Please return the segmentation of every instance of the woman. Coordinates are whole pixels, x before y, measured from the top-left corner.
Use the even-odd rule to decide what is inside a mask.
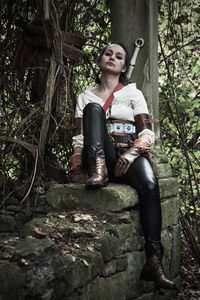
[[[88,175],[86,183],[86,188],[93,189],[108,185],[108,181],[123,182],[128,184],[137,190],[140,200],[142,225],[144,230],[145,242],[146,262],[142,270],[141,278],[148,281],[154,281],[157,288],[176,289],[175,284],[168,278],[163,269],[161,260],[163,255],[163,247],[161,241],[161,208],[158,182],[149,160],[146,155],[150,147],[154,142],[154,134],[151,129],[146,102],[141,92],[136,87],[134,83],[123,86],[119,86],[119,82],[122,82],[125,78],[129,63],[129,58],[126,49],[120,44],[111,44],[104,48],[98,60],[98,64],[102,73],[101,82],[98,87],[86,89],[78,98],[76,109],[76,118],[77,130],[73,140],[74,153],[71,159],[72,174],[75,182],[83,182],[85,175],[80,176],[80,170],[86,170]],[[116,86],[121,89],[113,93],[114,99],[105,114],[103,107],[107,99]]]

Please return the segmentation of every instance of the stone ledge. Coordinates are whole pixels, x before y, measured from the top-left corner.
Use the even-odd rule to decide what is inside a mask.
[[[127,208],[134,207],[138,200],[137,192],[133,189],[127,185],[115,184],[109,184],[109,186],[105,188],[94,190],[86,190],[85,185],[81,184],[64,184],[62,185],[56,185],[48,190],[46,197],[47,197],[47,202],[56,210],[60,210],[64,209],[68,210],[81,209],[93,209],[97,211],[104,211],[117,212]]]
[[[108,187],[95,190],[86,190],[85,185],[81,184],[58,184],[49,189],[46,196],[48,204],[56,210],[60,210],[67,209],[65,210],[84,209],[91,209],[103,211],[118,212],[127,209],[135,207],[136,204],[138,204],[138,196],[136,190],[127,185],[110,183]],[[161,199],[178,195],[178,186],[175,178],[164,178],[159,180]]]

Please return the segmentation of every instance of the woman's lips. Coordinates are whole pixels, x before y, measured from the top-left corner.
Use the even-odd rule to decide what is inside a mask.
[[[111,62],[109,62],[105,63],[111,66],[115,66],[115,64]]]

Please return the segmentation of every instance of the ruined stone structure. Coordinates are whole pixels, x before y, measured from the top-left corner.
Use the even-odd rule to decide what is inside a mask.
[[[1,258],[0,277],[1,283],[0,300],[9,300],[37,299],[52,300],[154,300],[170,300],[177,291],[165,291],[163,295],[154,294],[154,284],[140,280],[140,273],[145,259],[143,234],[140,221],[138,198],[136,191],[126,185],[112,184],[108,187],[97,191],[87,191],[83,184],[59,184],[50,188],[47,193],[39,197],[37,207],[33,210],[21,207],[12,198],[8,201],[6,209],[0,217],[1,245]],[[180,280],[179,272],[180,268],[180,238],[178,185],[168,165],[166,156],[156,151],[153,159],[156,172],[158,176],[161,191],[162,211],[163,215],[162,238],[165,249],[164,258],[164,266],[169,275],[179,284]],[[14,232],[3,238],[4,233]],[[16,234],[16,229],[21,235]]]

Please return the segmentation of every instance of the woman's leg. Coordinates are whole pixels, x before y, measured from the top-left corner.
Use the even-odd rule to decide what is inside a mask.
[[[141,219],[144,232],[145,240],[146,242],[150,241],[155,241],[160,242],[161,236],[160,237],[161,229],[161,221],[162,223],[160,198],[158,181],[155,174],[153,169],[148,159],[140,155],[131,166],[128,171],[126,175],[125,175],[127,183],[134,187],[138,192],[140,201],[141,211]]]
[[[102,186],[106,186],[108,183],[108,178],[106,165],[105,160],[104,146],[106,129],[105,124],[106,116],[105,118],[105,113],[103,109],[99,104],[95,103],[90,103],[83,109],[83,129],[84,141],[83,158],[83,162],[87,169],[90,177],[86,183],[86,188],[97,188]]]
[[[142,271],[141,276],[144,280],[155,281],[158,288],[175,289],[176,287],[174,283],[170,280],[164,271],[162,264],[163,248],[161,241],[161,226],[162,220],[160,198],[158,181],[149,160],[142,156],[139,156],[131,166],[128,171],[124,178],[126,182],[135,188],[138,192],[140,201],[141,211],[141,218],[145,239],[145,250],[147,259]]]

